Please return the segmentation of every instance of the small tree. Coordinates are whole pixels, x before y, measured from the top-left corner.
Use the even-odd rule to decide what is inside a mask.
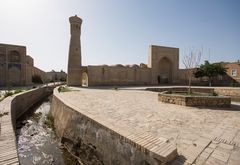
[[[41,76],[37,75],[33,75],[32,78],[32,82],[35,84],[42,84],[43,82],[41,78]]]
[[[61,77],[60,80],[62,82],[66,82],[66,78],[65,77]]]
[[[204,64],[203,64],[198,68],[197,69],[195,73],[194,74],[196,78],[203,77],[208,77],[209,85],[210,87],[212,84],[212,78],[217,76],[220,75],[225,75],[226,73],[226,67],[225,69],[222,62],[218,63],[215,63],[211,64],[207,61],[206,60]]]
[[[188,80],[188,94],[191,94],[191,86],[192,78],[194,71],[195,68],[199,65],[201,58],[202,54],[202,50],[198,50],[190,49],[189,50],[184,56],[182,61],[186,69],[187,76]]]

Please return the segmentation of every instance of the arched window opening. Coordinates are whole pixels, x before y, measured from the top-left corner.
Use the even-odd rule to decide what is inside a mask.
[[[19,52],[17,51],[11,51],[8,57],[8,61],[11,62],[16,63],[20,63],[21,61],[21,57]]]
[[[86,72],[82,73],[82,86],[86,86],[87,88],[88,84],[88,76]]]

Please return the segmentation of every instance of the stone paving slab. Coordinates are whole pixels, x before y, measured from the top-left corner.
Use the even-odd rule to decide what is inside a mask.
[[[194,142],[192,146],[191,144],[187,149],[187,150],[184,155],[186,159],[186,162],[190,164],[193,164],[197,158],[197,157],[201,156],[200,155],[203,151],[211,142],[211,140],[209,139],[204,138],[200,138]]]
[[[209,164],[213,162],[222,164],[223,160],[216,159],[218,152],[214,150],[224,147],[224,144],[234,146],[234,148],[229,155],[228,160],[225,164],[228,164],[235,161],[232,155],[234,152],[240,153],[238,149],[238,145],[240,137],[240,105],[236,104],[233,108],[207,109],[208,108],[186,107],[158,102],[156,92],[133,90],[126,89],[122,90],[92,89],[74,88],[75,91],[60,93],[61,98],[66,101],[77,110],[101,121],[103,119],[102,123],[112,129],[127,135],[131,135],[132,131],[139,132],[145,132],[149,136],[147,140],[142,141],[138,139],[138,142],[142,145],[151,148],[152,146],[147,141],[154,141],[154,138],[165,138],[171,143],[175,145],[180,156],[176,159],[175,164],[193,164],[199,162],[199,164]],[[119,126],[122,126],[125,130],[120,129]],[[188,149],[195,152],[187,152]]]
[[[204,135],[204,137],[208,138],[210,140],[210,144],[205,147],[198,156],[195,157],[195,160],[188,164],[222,164],[227,165],[236,164],[237,161],[239,165],[239,159],[237,160],[235,156],[233,155],[237,153],[240,154],[239,149],[240,151],[240,149],[236,142],[234,142],[234,139],[236,139],[238,135],[239,129],[238,124],[233,120],[231,122],[230,118],[225,118],[222,122],[218,124],[216,128],[211,132],[209,132],[208,136]],[[185,162],[189,162],[188,158]],[[232,125],[238,125],[235,127]]]

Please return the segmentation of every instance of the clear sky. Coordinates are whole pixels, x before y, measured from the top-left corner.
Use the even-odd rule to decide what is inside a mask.
[[[81,40],[82,44],[82,61],[83,65],[111,64],[132,64],[147,63],[147,57],[149,45],[160,45],[180,48],[180,57],[181,59],[188,48],[203,48],[204,52],[201,60],[210,60],[210,62],[225,61],[235,61],[240,59],[240,0],[0,0],[0,43],[17,44],[27,46],[27,53],[34,58],[36,66],[46,71],[63,69],[67,71],[69,41],[70,37],[69,17],[76,14],[83,19]],[[180,59],[180,67],[184,68]]]

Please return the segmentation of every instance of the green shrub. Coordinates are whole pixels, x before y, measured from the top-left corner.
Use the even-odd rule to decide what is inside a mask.
[[[32,82],[38,84],[42,84],[43,82],[41,76],[37,75],[33,75],[32,78]]]
[[[50,112],[49,112],[46,119],[44,123],[48,128],[52,128],[53,131],[55,131],[54,122],[54,118]]]
[[[60,79],[61,82],[66,82],[66,78],[62,77]]]
[[[233,79],[232,79],[229,85],[232,87],[237,87],[239,83],[235,80]]]
[[[213,90],[212,96],[218,96],[218,94],[214,91]]]
[[[14,94],[17,94],[23,92],[23,90],[19,89],[18,89],[14,91]]]
[[[9,96],[12,96],[14,93],[10,91],[6,91],[4,95],[4,99],[5,98]]]
[[[117,91],[120,89],[116,86],[114,86],[113,89]]]

